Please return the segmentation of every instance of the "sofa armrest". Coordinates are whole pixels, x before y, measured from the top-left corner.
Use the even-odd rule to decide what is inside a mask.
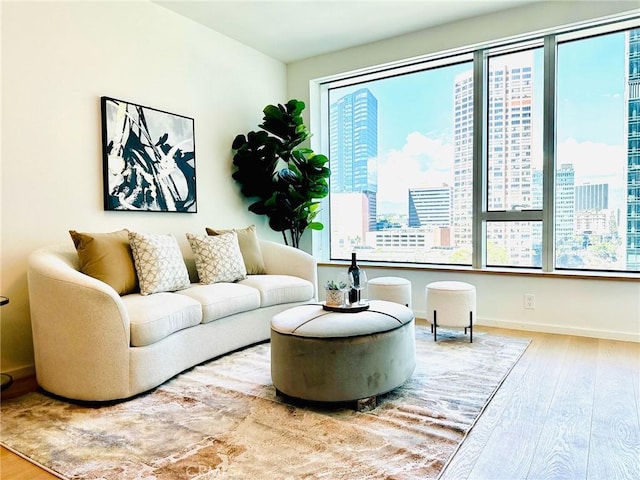
[[[61,396],[82,400],[99,400],[129,397],[129,361],[130,329],[128,314],[120,297],[109,285],[78,271],[77,253],[71,244],[39,249],[31,254],[28,261],[28,284],[36,373],[39,385],[46,390]]]
[[[260,240],[260,244],[267,274],[276,274],[296,276],[310,281],[314,287],[314,298],[318,299],[317,261],[313,256],[302,250],[289,246],[271,241],[264,240]]]

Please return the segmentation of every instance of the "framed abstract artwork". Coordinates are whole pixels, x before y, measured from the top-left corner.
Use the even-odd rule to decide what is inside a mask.
[[[104,210],[197,213],[194,122],[191,118],[108,97],[101,97],[103,161]]]

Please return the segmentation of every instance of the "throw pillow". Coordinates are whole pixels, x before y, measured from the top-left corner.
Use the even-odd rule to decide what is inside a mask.
[[[244,262],[247,274],[265,274],[266,270],[257,234],[255,224],[243,229],[221,230],[206,228],[207,234],[212,236],[225,234],[232,232],[237,232],[239,246]]]
[[[230,233],[214,236],[199,236],[187,233],[186,235],[194,254],[197,272],[202,284],[209,284],[223,282],[233,282],[247,278],[247,274],[242,255],[239,248],[238,237],[235,231]]]
[[[161,292],[174,291],[184,289],[190,286],[190,281],[187,269],[179,246],[175,237],[169,234],[147,234],[135,232],[129,232],[129,239],[140,286],[140,294],[145,295]]]
[[[74,230],[69,231],[78,255],[81,272],[104,282],[111,286],[120,296],[138,291],[138,283],[127,230],[123,230],[107,233],[94,233],[78,232]]]

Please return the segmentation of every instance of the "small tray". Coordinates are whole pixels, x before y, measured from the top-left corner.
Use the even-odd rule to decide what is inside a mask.
[[[345,313],[355,313],[367,310],[370,306],[368,301],[362,305],[355,304],[346,306],[336,305],[327,305],[326,302],[321,302],[323,310],[329,311]]]

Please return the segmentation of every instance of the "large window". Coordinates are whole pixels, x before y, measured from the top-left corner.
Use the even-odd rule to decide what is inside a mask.
[[[322,137],[329,154],[331,170],[328,231],[331,259],[347,260],[355,249],[360,260],[487,267],[519,267],[546,271],[568,269],[640,272],[640,29],[636,20],[576,29],[427,59],[332,80],[322,85],[325,119]]]
[[[329,155],[332,174],[330,180],[331,258],[349,258],[354,249],[360,250],[359,259],[420,263],[470,263],[470,254],[460,254],[461,247],[471,252],[470,228],[466,221],[471,216],[472,198],[454,185],[463,184],[470,189],[472,182],[473,89],[473,63],[469,60],[442,66],[424,65],[421,70],[406,72],[352,85],[329,89]]]
[[[637,35],[640,29],[613,33],[559,43],[557,58],[557,135],[555,207],[556,268],[623,270],[639,270],[640,264],[633,259],[635,247],[634,232],[638,225],[637,218],[627,211],[627,206],[637,205],[637,184],[632,173],[640,168],[638,147],[637,120],[633,121],[633,108],[629,109],[632,91],[628,87],[635,85],[635,102],[639,81],[631,79],[633,56],[629,54],[640,47]],[[636,69],[638,56],[636,52]]]

